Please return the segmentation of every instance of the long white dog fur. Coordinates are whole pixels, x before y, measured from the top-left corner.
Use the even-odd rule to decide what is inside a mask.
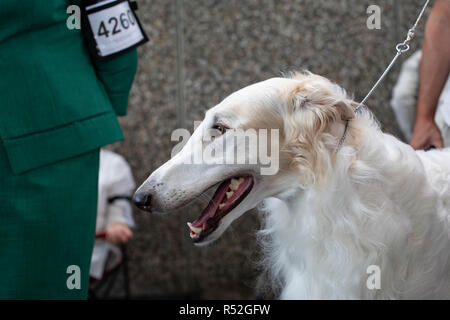
[[[151,195],[151,211],[165,212],[184,205],[212,186],[231,177],[245,174],[254,176],[254,186],[246,198],[222,219],[216,230],[200,243],[205,244],[216,240],[231,223],[251,208],[260,207],[264,228],[259,233],[264,250],[264,265],[275,284],[281,288],[280,299],[450,299],[450,150],[417,151],[390,135],[382,132],[369,110],[364,109],[355,114],[356,103],[339,86],[320,76],[305,72],[282,78],[274,78],[250,86],[238,91],[207,112],[205,118],[182,151],[154,172],[136,193]],[[206,131],[219,121],[229,128],[280,129],[280,168],[276,175],[260,176],[260,165],[185,165],[185,160],[193,155]],[[380,288],[374,289],[367,286],[369,266],[378,266],[380,271]],[[341,149],[336,153],[336,147],[344,131],[344,119],[350,119],[348,135]]]

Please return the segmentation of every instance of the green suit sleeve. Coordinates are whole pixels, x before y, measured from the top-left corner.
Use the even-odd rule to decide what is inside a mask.
[[[103,61],[95,60],[93,61],[96,71],[98,77],[104,86],[107,94],[115,111],[118,116],[124,116],[127,112],[129,92],[132,86],[137,69],[137,50],[135,49],[112,59]]]

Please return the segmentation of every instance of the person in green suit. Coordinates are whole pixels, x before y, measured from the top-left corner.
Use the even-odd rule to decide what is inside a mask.
[[[99,148],[124,138],[116,117],[126,114],[129,93],[136,71],[138,54],[133,50],[104,62],[91,58],[80,29],[70,30],[66,24],[68,17],[66,10],[71,4],[80,5],[81,0],[0,0],[0,299],[86,299],[88,290],[89,268],[95,233],[99,160]]]

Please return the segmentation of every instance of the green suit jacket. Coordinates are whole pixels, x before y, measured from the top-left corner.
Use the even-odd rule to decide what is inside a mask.
[[[67,8],[73,4],[79,5],[82,0],[0,0],[0,139],[6,151],[13,172],[17,174],[90,151],[123,138],[116,116],[126,114],[129,92],[136,72],[137,58],[135,50],[105,62],[94,61],[90,56],[80,30],[69,30],[66,24],[68,17]]]

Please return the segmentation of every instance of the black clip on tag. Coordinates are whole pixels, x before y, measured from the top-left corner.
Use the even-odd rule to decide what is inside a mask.
[[[87,40],[89,48],[94,57],[99,60],[112,58],[127,52],[147,42],[148,38],[135,12],[137,5],[136,1],[131,2],[128,0],[88,0],[83,2],[82,11],[83,30]]]
[[[138,3],[136,1],[132,1],[131,0],[130,5],[133,11],[137,11],[138,9]]]

